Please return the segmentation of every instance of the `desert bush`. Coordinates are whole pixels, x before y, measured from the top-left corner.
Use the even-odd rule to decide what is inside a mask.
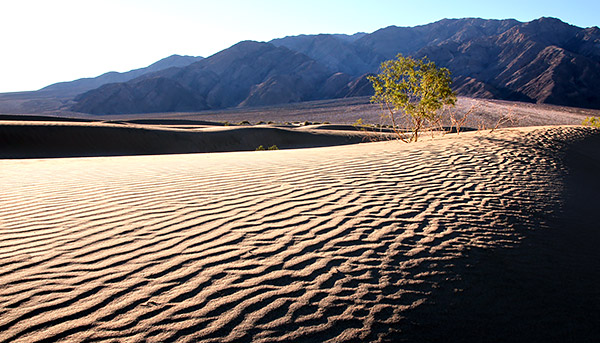
[[[453,129],[456,131],[457,135],[460,134],[461,129],[470,115],[473,113],[476,108],[474,104],[469,110],[462,115],[460,115],[454,111],[453,110],[449,110],[447,111],[448,115],[447,115],[450,121],[450,131],[453,131]]]
[[[280,149],[276,146],[278,145],[273,145],[267,148],[266,149],[263,145],[259,145],[255,150],[255,151],[259,151],[274,150],[278,150]]]
[[[360,129],[363,125],[364,127],[364,123],[362,119],[363,118],[360,118],[356,120],[352,125],[353,126],[356,128]]]
[[[383,110],[387,109],[388,116],[392,123],[392,128],[399,138],[405,141],[417,141],[419,132],[427,126],[432,127],[438,125],[440,120],[439,111],[446,106],[454,106],[456,102],[456,96],[450,87],[452,82],[450,76],[450,71],[446,68],[438,68],[434,63],[425,58],[418,60],[398,54],[395,60],[389,60],[382,63],[379,74],[368,76],[375,91],[375,95],[371,98],[372,102],[381,104]],[[404,133],[398,129],[395,116],[398,112],[407,116],[411,125],[410,130],[413,134],[408,139],[404,139]]]
[[[511,126],[515,126],[519,122],[520,118],[516,114],[512,107],[505,113],[501,113],[493,126],[487,126],[483,120],[481,119],[477,125],[477,130],[478,132],[489,129],[491,133],[507,124]]]
[[[592,116],[593,117],[587,117],[583,120],[582,125],[587,126],[595,127],[596,128],[600,128],[600,117],[596,117]]]
[[[241,126],[244,125],[251,125],[251,123],[249,121],[245,120],[240,122],[237,124]]]

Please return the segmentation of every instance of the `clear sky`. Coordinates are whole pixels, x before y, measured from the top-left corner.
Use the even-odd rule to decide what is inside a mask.
[[[501,19],[512,18],[522,21],[529,21],[544,16],[552,16],[579,27],[600,26],[600,0],[545,1],[513,0],[490,1],[442,0],[421,1],[381,0],[244,0],[17,0],[0,0],[0,92],[34,90],[56,82],[96,76],[109,71],[126,71],[145,66],[172,54],[202,56],[207,57],[242,40],[268,41],[275,38],[299,34],[370,32],[389,25],[404,26],[422,25],[445,18],[479,17],[487,19]]]

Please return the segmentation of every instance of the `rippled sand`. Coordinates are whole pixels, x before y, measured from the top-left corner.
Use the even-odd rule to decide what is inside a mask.
[[[180,342],[365,342],[425,339],[480,338],[497,331],[511,337],[511,324],[530,328],[523,337],[530,338],[555,327],[557,338],[595,338],[598,314],[587,310],[600,304],[599,291],[592,285],[599,277],[597,249],[588,249],[586,243],[599,241],[585,214],[568,212],[572,195],[570,149],[587,140],[597,145],[599,132],[579,127],[503,129],[492,133],[469,132],[406,145],[395,141],[324,148],[252,152],[151,156],[0,160],[0,342],[74,341]],[[580,275],[571,265],[586,267],[576,290],[554,279],[563,268]],[[581,247],[562,244],[561,234],[583,242]],[[568,301],[534,298],[537,288],[545,298],[562,293]],[[577,149],[582,158],[598,158],[587,150]],[[597,205],[598,198],[582,198],[581,191],[578,199]],[[511,277],[498,276],[500,269]]]

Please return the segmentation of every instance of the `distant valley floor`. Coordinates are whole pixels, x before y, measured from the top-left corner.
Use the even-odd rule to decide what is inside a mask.
[[[392,123],[378,105],[369,103],[369,97],[315,101],[276,106],[246,108],[190,113],[160,113],[125,115],[107,115],[101,116],[67,112],[50,113],[45,115],[30,115],[10,114],[0,115],[0,157],[50,157],[211,152],[254,150],[259,147],[299,148],[357,143],[392,138],[381,125],[388,126]],[[556,106],[461,97],[453,111],[458,118],[470,113],[462,125],[462,129],[483,130],[498,127],[518,127],[548,125],[579,125],[587,116],[600,115],[600,111]],[[359,120],[367,126],[352,126]],[[452,123],[447,121],[443,123],[448,128]]]

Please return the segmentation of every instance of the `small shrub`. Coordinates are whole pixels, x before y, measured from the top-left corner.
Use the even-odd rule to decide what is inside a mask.
[[[274,150],[279,150],[279,148],[275,145],[269,146],[271,147],[266,148],[262,145],[259,145],[255,150],[255,151],[259,151]]]
[[[242,121],[237,124],[239,125],[251,125],[251,123],[249,121],[245,120],[246,121]]]
[[[370,126],[369,125],[364,123],[362,119],[363,118],[359,118],[352,124],[357,130],[362,131],[367,131],[366,126]]]
[[[326,125],[332,124],[328,121],[326,121],[324,122],[322,123]]]
[[[470,109],[460,117],[455,111],[449,110],[448,112],[448,116],[450,120],[451,126],[450,124],[450,129],[451,133],[454,129],[455,130],[457,135],[459,135],[462,128],[471,113],[473,113],[475,109],[475,105],[472,105]],[[500,123],[497,124],[500,125]]]
[[[600,128],[600,117],[596,117],[592,116],[593,117],[587,117],[583,120],[582,125],[586,126],[590,126],[596,128]]]
[[[276,123],[272,121],[268,121],[267,124],[270,125],[274,124]]]
[[[362,118],[360,118],[356,120],[352,125],[355,127],[359,127],[364,125]]]

